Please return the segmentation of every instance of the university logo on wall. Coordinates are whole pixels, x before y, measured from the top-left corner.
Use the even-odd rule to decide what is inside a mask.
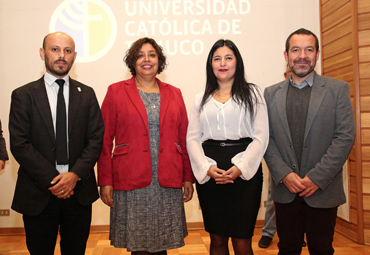
[[[56,8],[52,15],[49,28],[50,32],[61,31],[67,33],[75,40],[77,56],[76,62],[92,62],[104,56],[110,50],[114,43],[117,35],[117,25],[115,17],[110,8],[101,0],[65,0]]]

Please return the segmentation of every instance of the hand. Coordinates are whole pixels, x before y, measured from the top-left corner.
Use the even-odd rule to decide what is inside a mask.
[[[236,166],[235,165],[228,169],[228,170],[223,172],[222,175],[223,177],[215,179],[216,180],[216,184],[224,184],[233,183],[235,182],[233,181],[241,175],[241,173],[240,169]]]
[[[182,202],[184,203],[190,201],[192,199],[194,190],[193,185],[193,183],[188,181],[185,181],[183,187],[183,193]]]
[[[298,193],[304,191],[306,188],[307,187],[302,184],[303,183],[303,179],[299,177],[296,173],[292,172],[290,173],[282,179],[283,182],[290,192],[294,193]]]
[[[308,197],[314,194],[319,188],[307,175],[303,178],[302,184],[307,187],[306,188],[304,191],[299,194],[302,198],[302,196]]]
[[[235,180],[237,178],[242,174],[240,169],[236,166],[235,165],[233,166],[223,174],[231,176],[231,180]]]
[[[0,170],[4,169],[5,165],[5,160],[0,160]]]
[[[113,200],[113,186],[111,185],[100,186],[100,193],[101,199],[104,203],[110,207],[114,207]]]
[[[49,188],[53,195],[57,196],[58,198],[62,198],[64,199],[69,198],[74,194],[73,190],[79,178],[74,172],[68,172],[60,174],[53,179],[51,183],[53,186]]]
[[[218,184],[226,184],[228,180],[229,180],[231,176],[224,176],[225,170],[220,169],[215,166],[211,166],[208,171],[207,174],[209,176],[214,179],[215,179],[217,185]]]

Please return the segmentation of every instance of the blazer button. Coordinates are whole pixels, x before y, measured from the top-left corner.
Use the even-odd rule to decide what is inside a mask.
[[[163,148],[162,149],[161,147],[160,152],[163,152]]]
[[[296,169],[295,168],[297,167],[296,164],[292,164],[292,168]]]
[[[55,147],[52,147],[52,151],[55,151]]]
[[[291,148],[293,148],[293,145],[291,144],[288,146]]]

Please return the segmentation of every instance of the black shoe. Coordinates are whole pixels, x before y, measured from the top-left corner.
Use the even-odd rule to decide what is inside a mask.
[[[306,247],[307,245],[305,241],[303,241],[302,246],[302,247]]]
[[[262,248],[268,248],[270,246],[272,239],[271,237],[265,236],[263,234],[258,244],[259,247]]]

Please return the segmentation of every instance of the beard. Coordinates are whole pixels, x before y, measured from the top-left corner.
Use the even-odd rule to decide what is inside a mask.
[[[69,65],[68,62],[63,59],[59,59],[52,63],[45,54],[45,66],[48,71],[52,74],[56,76],[64,76],[68,74],[72,66],[73,62],[73,60]],[[64,62],[66,65],[66,67],[65,70],[63,66],[59,66],[58,67],[57,62]],[[56,64],[56,68],[54,67]]]
[[[299,77],[303,78],[304,77],[305,77],[313,71],[314,71],[315,65],[316,67],[316,62],[312,65],[311,61],[307,59],[299,59],[293,61],[293,65],[290,68],[293,73]],[[297,63],[304,63],[309,65],[306,67],[296,66]]]

